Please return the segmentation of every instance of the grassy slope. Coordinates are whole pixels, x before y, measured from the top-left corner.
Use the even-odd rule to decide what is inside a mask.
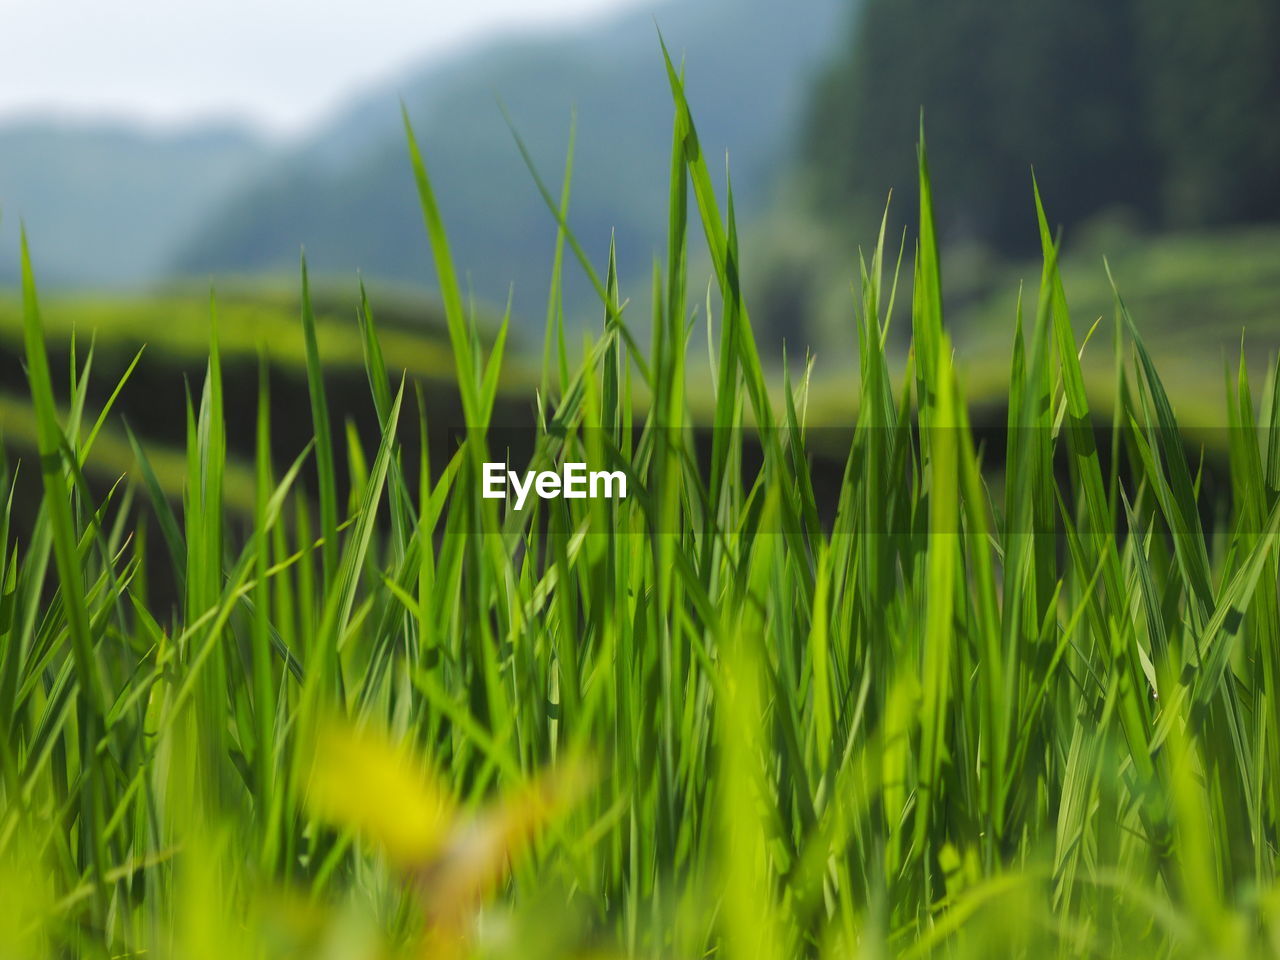
[[[208,294],[178,293],[154,296],[126,295],[65,295],[47,299],[43,312],[47,336],[54,342],[68,342],[73,334],[85,345],[94,340],[100,353],[131,355],[144,346],[162,362],[185,364],[195,359],[201,366],[207,358],[210,305]],[[275,365],[300,369],[306,364],[303,337],[298,325],[299,303],[296,292],[272,293],[269,289],[216,296],[217,323],[224,352],[229,359],[254,358],[261,352]],[[426,378],[446,376],[452,362],[437,312],[426,303],[393,305],[383,325],[389,352],[397,366]],[[360,368],[361,338],[354,319],[358,297],[351,296],[342,301],[334,294],[317,303],[317,335],[327,366]],[[13,293],[0,297],[0,342],[11,348],[22,343],[22,316],[20,299]]]
[[[184,425],[180,400],[184,382],[199,383],[208,359],[210,304],[208,295],[179,291],[153,296],[64,295],[47,299],[42,313],[51,353],[67,362],[73,336],[81,363],[92,343],[95,373],[87,407],[92,411],[106,400],[111,388],[140,349],[142,357],[86,468],[90,476],[108,482],[137,468],[121,422],[126,421],[153,447],[155,472],[163,487],[175,497],[182,495]],[[264,359],[284,392],[305,390],[305,343],[299,324],[299,294],[256,285],[218,295],[215,306],[222,356],[234,392],[228,404],[251,404],[254,398],[243,387],[256,382],[259,359]],[[421,387],[427,406],[443,411],[455,408],[458,401],[452,378],[452,356],[436,305],[411,296],[387,296],[374,301],[387,363]],[[316,299],[318,348],[335,406],[342,410],[361,403],[368,390],[362,358],[362,339],[355,315],[358,298],[327,290]],[[20,364],[23,337],[21,304],[12,294],[0,297],[0,368],[6,373],[0,386],[0,432],[17,451],[31,451],[35,444],[35,423]],[[251,513],[251,471],[243,463],[252,456],[251,409],[240,430],[234,430],[227,505],[243,515]],[[515,363],[504,372],[501,385],[513,407],[512,418],[529,406],[528,389],[535,378]],[[299,411],[285,406],[281,396],[279,415],[299,421],[297,430],[282,422],[276,440],[290,445],[290,458],[305,441],[305,404]]]

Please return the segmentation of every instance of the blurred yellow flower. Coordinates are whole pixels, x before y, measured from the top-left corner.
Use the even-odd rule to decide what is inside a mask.
[[[444,845],[456,814],[452,799],[436,777],[410,750],[395,744],[383,732],[332,723],[323,726],[317,735],[307,801],[314,815],[330,823],[353,830],[383,850],[396,865],[404,869],[432,860]]]
[[[385,732],[333,722],[320,728],[315,743],[307,800],[314,815],[338,827],[354,830],[382,850],[416,892],[425,922],[420,955],[442,960],[466,956],[475,911],[498,889],[510,865],[550,821],[573,805],[583,795],[590,779],[588,765],[578,757],[509,790],[505,797],[474,813],[462,814],[441,782],[409,748],[396,745]]]

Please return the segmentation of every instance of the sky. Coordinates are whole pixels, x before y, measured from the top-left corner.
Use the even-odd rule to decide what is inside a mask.
[[[287,135],[311,126],[361,88],[393,76],[409,65],[492,34],[582,20],[624,7],[627,0],[269,0],[0,0],[0,119],[20,115],[125,118],[156,126],[183,125],[223,118],[246,121],[268,133]]]

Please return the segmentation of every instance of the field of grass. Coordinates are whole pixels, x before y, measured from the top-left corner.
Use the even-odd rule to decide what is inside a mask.
[[[925,152],[920,159],[921,214],[911,277],[898,282],[882,236],[865,261],[858,309],[857,420],[831,502],[814,490],[807,378],[769,389],[740,287],[733,197],[716,198],[676,70],[668,66],[675,107],[668,258],[656,273],[651,343],[639,346],[622,312],[611,268],[593,273],[605,322],[581,348],[565,338],[556,278],[577,244],[561,223],[529,468],[579,460],[629,476],[626,500],[537,500],[521,511],[481,496],[481,465],[503,457],[505,424],[496,414],[507,329],[484,342],[463,303],[425,165],[409,130],[409,147],[441,289],[460,419],[423,413],[367,310],[341,335],[366,372],[377,447],[340,459],[314,312],[302,297],[301,352],[312,440],[285,469],[273,464],[274,407],[265,381],[231,383],[224,310],[203,347],[204,375],[187,396],[149,398],[179,408],[186,422],[182,505],[175,507],[147,470],[98,496],[83,477],[114,414],[86,415],[87,377],[55,390],[46,325],[26,250],[21,330],[30,400],[43,495],[32,517],[0,512],[0,953],[16,957],[865,957],[1268,957],[1280,948],[1280,597],[1280,402],[1274,366],[1259,383],[1235,366],[1221,375],[1229,482],[1213,490],[1184,449],[1174,405],[1119,297],[1088,350],[1113,350],[1110,429],[1097,429],[1053,239],[1041,212],[1044,266],[1016,316],[1001,429],[970,422],[964,372],[946,330]],[[724,308],[710,337],[692,312],[699,298],[687,275],[690,213],[700,225]],[[251,426],[251,526],[227,516],[228,435]],[[885,324],[895,297],[909,299],[912,348],[904,369],[893,369]],[[713,401],[708,455],[690,448],[691,395]],[[454,442],[443,463],[405,435],[447,433]],[[178,581],[177,602],[154,602],[149,585],[161,570]],[[258,410],[248,425],[227,416],[232,396],[249,392]]]

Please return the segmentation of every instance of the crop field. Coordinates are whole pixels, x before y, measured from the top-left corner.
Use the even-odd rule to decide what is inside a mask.
[[[1238,359],[1217,372],[1220,464],[1207,464],[1121,295],[1112,290],[1105,323],[1073,316],[1046,207],[1028,185],[1028,223],[1043,245],[1039,283],[1011,293],[998,421],[981,421],[947,327],[924,134],[919,152],[919,223],[903,257],[884,233],[867,249],[850,324],[859,346],[835,483],[824,481],[834,421],[812,422],[810,375],[768,380],[742,293],[733,195],[716,196],[677,69],[667,62],[674,107],[668,249],[653,273],[653,315],[642,343],[620,300],[612,261],[594,270],[565,221],[572,179],[540,188],[559,225],[540,370],[524,371],[508,355],[508,324],[481,331],[462,294],[425,161],[406,119],[407,144],[443,301],[438,338],[412,340],[354,296],[350,319],[319,313],[303,280],[298,324],[217,300],[154,348],[198,363],[187,383],[146,383],[145,360],[100,384],[84,341],[70,346],[76,304],[45,310],[24,240],[22,298],[0,325],[23,374],[6,378],[0,493],[33,483],[39,492],[0,511],[0,956],[20,958],[461,958],[465,957],[1264,958],[1280,952],[1280,378]],[[520,446],[516,471],[582,462],[626,475],[626,499],[530,499],[523,509],[482,495],[483,467]],[[599,292],[601,324],[580,342],[562,315],[560,276],[576,260]],[[120,422],[119,407],[143,383],[142,402],[180,418],[179,442],[158,449]],[[364,384],[361,421],[332,405],[333,355]],[[704,246],[714,271],[716,315],[687,268],[693,244]],[[1109,403],[1096,407],[1083,369],[1102,366]],[[449,405],[423,398],[424,374],[448,382]],[[276,406],[293,370],[298,410]],[[904,304],[909,331],[889,327]]]

